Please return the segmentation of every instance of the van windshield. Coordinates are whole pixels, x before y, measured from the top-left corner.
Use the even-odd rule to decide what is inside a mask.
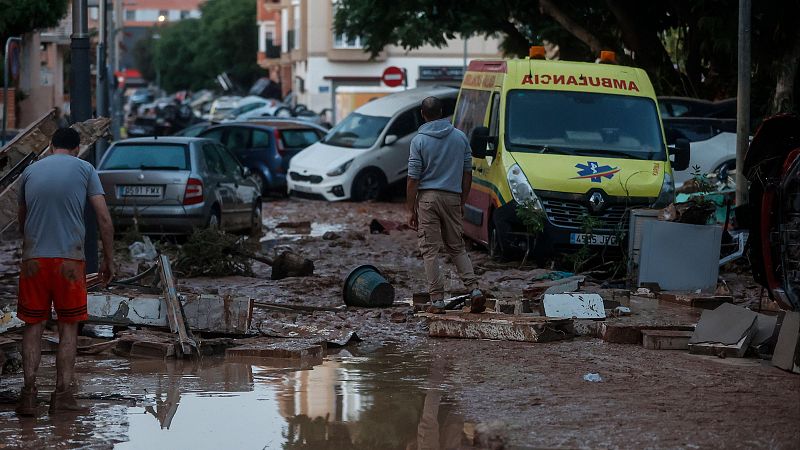
[[[352,113],[327,133],[321,142],[334,146],[354,148],[369,148],[374,144],[390,119],[389,117],[385,117],[369,116],[358,113]]]
[[[654,102],[648,98],[608,94],[581,92],[553,91],[513,90],[508,93],[505,144],[510,151],[578,155],[601,155],[625,158],[653,160],[664,160],[665,153],[658,114]]]

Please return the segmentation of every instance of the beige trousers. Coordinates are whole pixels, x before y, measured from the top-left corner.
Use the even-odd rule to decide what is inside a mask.
[[[434,190],[425,190],[419,192],[417,199],[419,226],[418,230],[419,246],[423,258],[429,293],[432,301],[442,300],[444,293],[444,278],[439,256],[443,251],[450,256],[465,287],[472,289],[478,288],[478,280],[473,271],[473,267],[465,248],[463,237],[463,229],[460,194],[450,192]]]

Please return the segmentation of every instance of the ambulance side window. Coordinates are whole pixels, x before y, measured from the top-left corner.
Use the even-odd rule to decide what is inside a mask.
[[[455,111],[454,126],[465,133],[469,138],[475,127],[484,125],[484,121],[487,109],[490,102],[490,92],[488,91],[469,89],[462,89]]]
[[[499,136],[500,112],[500,93],[495,92],[492,96],[492,107],[491,111],[489,127],[490,131],[490,136]]]

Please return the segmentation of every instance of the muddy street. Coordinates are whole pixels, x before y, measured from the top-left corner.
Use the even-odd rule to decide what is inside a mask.
[[[177,278],[180,293],[249,296],[256,300],[251,329],[266,336],[286,335],[287,326],[344,336],[353,331],[360,339],[337,349],[330,345],[324,354],[295,359],[207,356],[193,360],[126,358],[107,352],[77,357],[77,398],[92,408],[87,415],[47,415],[45,406],[37,419],[20,419],[12,411],[22,382],[21,373],[7,374],[0,381],[0,441],[5,448],[282,448],[286,449],[539,448],[793,448],[800,439],[800,378],[759,359],[690,355],[686,351],[648,350],[639,345],[609,343],[590,334],[555,342],[514,342],[499,340],[429,338],[427,318],[416,316],[409,303],[383,308],[343,307],[341,282],[354,266],[373,263],[394,286],[396,303],[424,290],[424,276],[413,230],[393,230],[386,234],[370,234],[372,218],[404,222],[403,203],[330,203],[300,200],[277,200],[264,203],[264,235],[259,242],[265,254],[288,248],[315,262],[314,276],[270,280],[270,266],[254,263],[254,277]],[[486,289],[497,302],[522,298],[523,289],[548,270],[492,262],[481,248],[469,252]],[[618,320],[625,325],[656,318],[659,325],[697,322],[700,310],[632,296],[633,315]],[[752,302],[759,289],[739,274],[724,274],[736,303]],[[44,355],[40,375],[40,404],[55,383],[54,355]],[[122,251],[123,275],[134,275],[137,265]],[[450,294],[460,293],[463,289],[449,265]],[[7,246],[3,257],[13,262],[13,246]],[[600,382],[586,381],[586,374],[598,374]],[[585,322],[582,327],[590,330],[597,322]],[[297,226],[286,223],[311,222]]]

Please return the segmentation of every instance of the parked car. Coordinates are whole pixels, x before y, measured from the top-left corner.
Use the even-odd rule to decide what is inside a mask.
[[[227,115],[232,110],[239,106],[240,96],[221,96],[214,100],[211,104],[208,114],[202,118],[206,120],[213,121],[219,121]]]
[[[420,112],[420,105],[423,99],[429,96],[437,96],[443,100],[445,116],[452,116],[458,92],[456,88],[436,86],[408,90],[374,100],[360,107],[341,121],[319,142],[308,147],[293,158],[290,164],[287,184],[290,194],[334,201],[350,199],[358,201],[378,198],[388,185],[405,179],[411,140],[423,122]]]
[[[686,170],[674,172],[675,186],[679,187],[694,176],[695,167],[702,174],[714,173],[721,174],[726,178],[725,174],[735,169],[736,151],[736,121],[728,119],[677,117],[671,117],[662,119],[666,138],[668,145],[674,145],[679,138],[688,139],[691,149],[689,166]]]
[[[240,161],[260,179],[262,196],[271,192],[286,193],[286,175],[290,160],[300,151],[320,140],[325,134],[326,130],[319,126],[296,120],[268,120],[261,122],[253,121],[222,124],[210,127],[199,135],[211,139],[223,144],[238,157]]]
[[[277,100],[254,96],[249,96],[240,100],[237,107],[230,111],[223,119],[224,122],[247,120],[251,118],[276,116],[288,118],[292,117],[292,112],[290,108]]]
[[[732,98],[716,101],[712,101],[688,97],[662,96],[657,98],[660,112],[662,118],[681,117],[705,117],[725,119],[736,119],[736,99]]]
[[[99,175],[106,194],[106,199],[116,226],[124,228],[136,225],[140,231],[161,234],[185,234],[196,228],[209,226],[229,230],[241,230],[256,231],[261,229],[261,197],[257,183],[250,174],[223,145],[208,139],[181,137],[127,139],[114,143],[105,154],[99,166]]]
[[[173,136],[195,137],[216,123],[204,121],[187,127],[173,134]]]

